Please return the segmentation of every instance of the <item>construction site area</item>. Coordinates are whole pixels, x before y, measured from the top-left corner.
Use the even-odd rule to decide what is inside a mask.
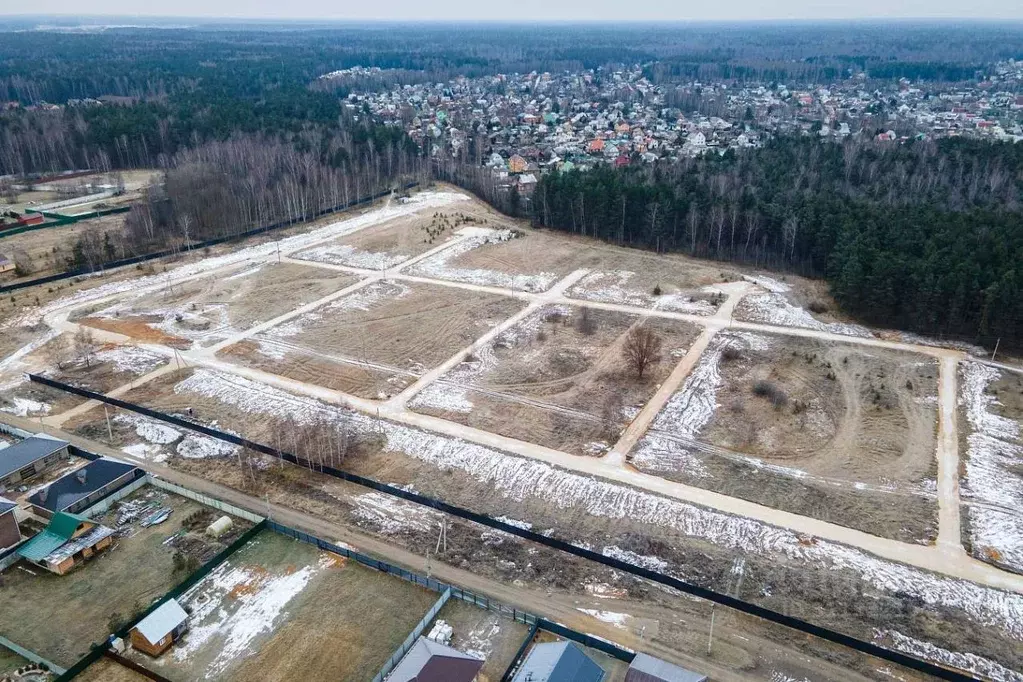
[[[54,436],[279,522],[351,546],[631,651],[650,654],[714,680],[923,680],[925,675],[712,603],[639,577],[331,475],[339,469],[833,630],[979,679],[1023,682],[1023,400],[1023,371],[981,351],[864,327],[842,317],[819,282],[669,255],[657,255],[533,229],[448,186],[437,186],[324,220],[145,267],[123,269],[58,287],[29,289],[0,308],[0,422]],[[358,560],[264,527],[222,561],[215,557],[257,523],[228,513],[233,531],[214,540],[201,531],[221,517],[194,500],[148,485],[92,519],[117,531],[114,549],[60,577],[17,564],[0,574],[0,635],[65,669],[169,592],[188,616],[188,627],[159,658],[131,646],[122,656],[168,679],[374,679],[411,633],[481,661],[477,679],[494,681],[528,663],[530,647],[553,644],[563,656],[583,655],[613,680],[626,680],[634,659],[452,597],[430,614],[440,595],[421,583],[375,572]],[[93,664],[77,679],[133,679],[131,669],[108,657]],[[58,387],[86,389],[181,421],[175,424]],[[64,468],[0,493],[19,505]],[[215,434],[230,434],[300,458],[302,467]],[[213,561],[210,572],[178,592],[181,581]],[[165,507],[169,518],[145,528],[135,526]],[[149,511],[121,524],[133,504]],[[57,387],[26,379],[28,373],[55,380]]]

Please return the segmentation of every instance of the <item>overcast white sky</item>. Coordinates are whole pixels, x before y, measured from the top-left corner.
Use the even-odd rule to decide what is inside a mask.
[[[607,20],[733,20],[879,18],[916,18],[1023,19],[1023,0],[829,0],[729,0],[725,2],[710,2],[706,0],[419,0],[149,0],[91,0],[85,4],[78,0],[0,0],[0,14],[88,14],[196,17],[237,17],[303,19],[472,20],[504,20],[529,21],[560,20],[582,21]]]

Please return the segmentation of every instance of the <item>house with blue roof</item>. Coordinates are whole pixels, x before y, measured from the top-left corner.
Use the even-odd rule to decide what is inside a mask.
[[[585,653],[579,645],[569,640],[537,644],[532,648],[513,678],[513,682],[602,682],[605,678],[606,672]]]

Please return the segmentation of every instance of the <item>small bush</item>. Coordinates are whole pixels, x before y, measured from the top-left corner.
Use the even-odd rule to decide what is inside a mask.
[[[597,323],[592,317],[588,308],[583,308],[580,315],[576,319],[576,329],[582,334],[588,336],[594,334],[597,329]]]
[[[740,360],[743,356],[739,349],[732,346],[726,346],[722,351],[722,360],[728,362]]]
[[[655,296],[661,296],[662,294],[662,290],[659,284],[653,288],[652,295]]]
[[[759,380],[752,386],[752,391],[756,396],[768,398],[777,410],[788,404],[788,398],[784,391],[774,384],[765,380]]]
[[[820,314],[825,313],[829,311],[828,305],[824,302],[820,300],[813,300],[807,306],[810,311],[814,313]]]

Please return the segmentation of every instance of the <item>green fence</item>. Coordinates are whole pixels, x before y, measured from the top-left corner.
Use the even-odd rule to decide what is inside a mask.
[[[140,615],[111,636],[124,639],[133,627],[157,608],[171,599],[175,599],[206,577],[221,564],[268,527],[264,519],[249,529],[222,551],[155,602]],[[102,643],[93,645],[89,652],[57,678],[56,682],[65,682],[74,678],[102,657],[110,644],[109,639]]]

